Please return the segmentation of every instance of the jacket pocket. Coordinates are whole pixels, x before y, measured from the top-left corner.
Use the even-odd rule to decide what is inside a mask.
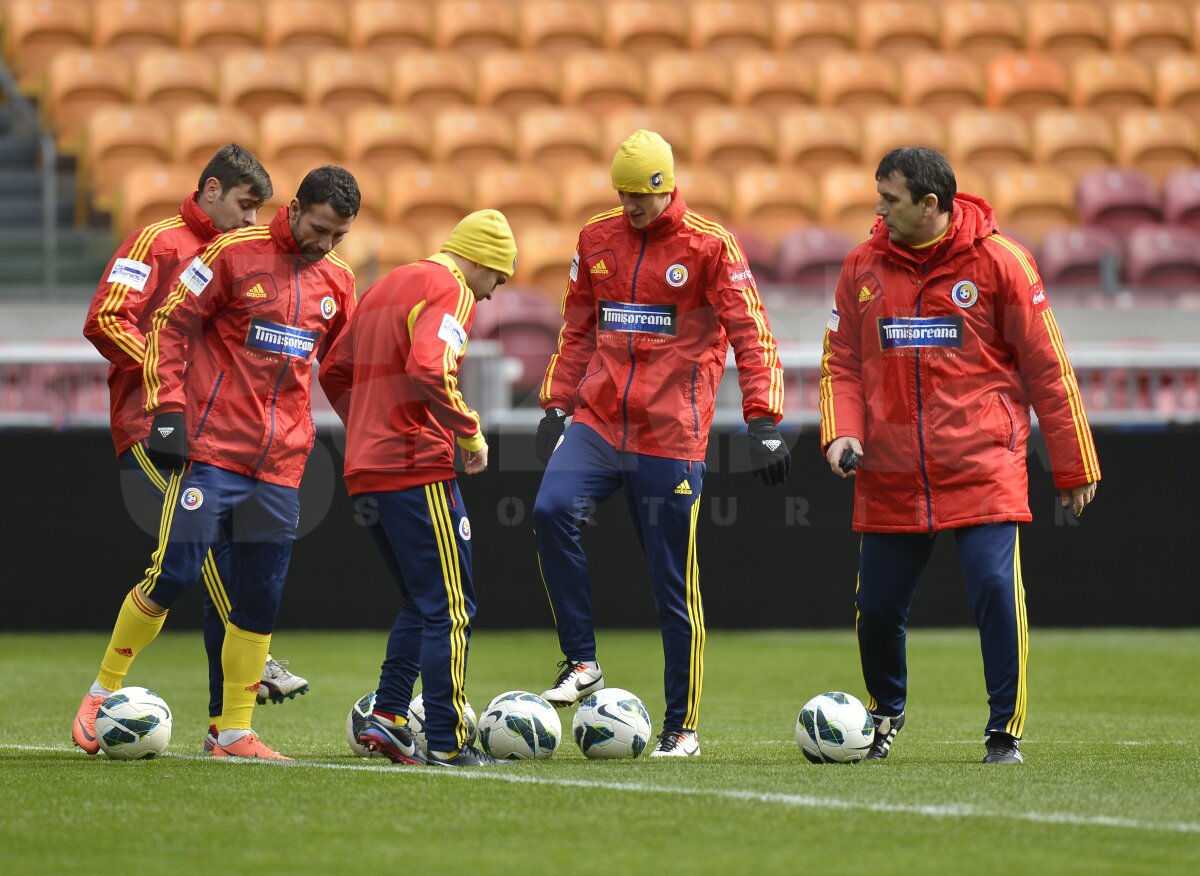
[[[603,364],[594,370],[586,374],[580,382],[577,388],[576,397],[576,409],[586,406],[585,401],[584,390],[586,385],[591,379],[604,370]]]
[[[223,369],[219,374],[210,393],[205,407],[197,428],[192,439],[197,439],[201,436],[210,413],[216,400],[219,389],[223,381],[225,372]]]
[[[1004,392],[997,392],[993,396],[986,412],[985,422],[994,436],[996,443],[1013,453],[1016,449],[1018,429],[1016,415],[1010,400]]]

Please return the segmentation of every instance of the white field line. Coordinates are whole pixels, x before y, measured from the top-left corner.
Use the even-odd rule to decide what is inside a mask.
[[[384,773],[407,779],[439,779],[485,781],[609,791],[637,794],[704,798],[776,805],[791,808],[877,812],[910,815],[934,819],[955,818],[974,818],[1047,824],[1189,834],[1200,834],[1200,822],[1162,822],[1101,815],[1084,815],[1067,812],[1018,812],[988,809],[967,804],[926,805],[894,804],[816,796],[731,789],[692,788],[634,782],[620,782],[543,777],[513,772],[504,767],[476,769],[450,769],[398,767],[391,764],[339,764],[310,761],[250,761],[238,759],[215,759],[208,755],[167,753],[164,758],[213,762],[232,765],[236,768],[285,768]],[[75,749],[62,746],[38,746],[0,743],[0,749],[28,751],[72,753]]]

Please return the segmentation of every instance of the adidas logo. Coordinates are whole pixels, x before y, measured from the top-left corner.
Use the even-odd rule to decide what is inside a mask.
[[[864,285],[859,291],[858,300],[861,303],[873,300],[875,295]]]
[[[174,431],[174,427],[167,427],[158,427],[157,431],[164,439],[171,435]]]
[[[267,294],[260,283],[256,284],[247,291],[245,297],[250,298],[265,298]]]
[[[685,480],[684,480],[675,488],[674,493],[678,495],[692,495],[693,493],[689,483]]]
[[[610,273],[605,261],[602,259],[589,268],[589,273],[595,275],[606,275]]]
[[[763,440],[762,443],[769,451],[774,452],[782,444],[782,440],[770,439],[768,440]]]

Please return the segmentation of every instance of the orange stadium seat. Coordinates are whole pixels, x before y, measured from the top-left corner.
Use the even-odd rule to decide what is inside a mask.
[[[1072,103],[1075,107],[1099,110],[1113,122],[1128,110],[1151,107],[1153,100],[1153,86],[1149,71],[1142,62],[1130,55],[1108,55],[1098,54],[1079,58],[1071,65]]]
[[[894,149],[907,146],[923,146],[941,151],[945,149],[946,134],[941,119],[935,114],[927,110],[896,108],[871,109],[864,117],[861,124],[860,152],[866,161],[877,160]]]
[[[479,104],[493,106],[510,113],[534,106],[557,103],[559,91],[558,66],[551,59],[531,53],[513,50],[497,50],[485,54],[478,59],[476,67],[476,98]]]
[[[812,102],[815,82],[811,63],[793,53],[764,53],[752,52],[738,55],[731,59],[730,99],[733,104],[764,109],[779,109]]]
[[[290,205],[305,175],[294,172],[283,166],[272,168],[267,168],[272,180],[273,194],[268,200],[258,211],[258,223],[268,223],[272,220],[282,207]]]
[[[1179,168],[1169,174],[1163,185],[1163,212],[1165,221],[1172,224],[1185,225],[1200,231],[1200,167],[1192,166]]]
[[[86,47],[89,43],[91,13],[90,4],[80,0],[14,0],[9,7],[4,26],[6,57],[18,77],[23,89],[40,88],[41,80],[53,58],[59,50],[72,47]]]
[[[727,176],[714,168],[699,164],[681,166],[676,164],[676,183],[689,209],[708,217],[723,224],[729,222],[729,209],[731,202],[731,183]]]
[[[344,13],[345,4],[331,0],[268,0],[264,7],[263,42],[265,47],[273,49],[305,50],[344,47],[347,42],[347,17]]]
[[[199,172],[199,168],[187,165],[171,164],[142,164],[130,170],[121,181],[116,233],[123,236],[135,228],[165,219],[176,213],[185,197],[196,191]]]
[[[990,201],[992,188],[991,178],[989,174],[970,165],[961,165],[954,168],[958,191],[971,194]]]
[[[200,49],[218,56],[231,49],[246,49],[261,45],[262,27],[262,15],[261,4],[252,0],[183,0],[179,8],[179,38],[181,47]]]
[[[473,176],[473,209],[493,208],[504,213],[515,229],[540,222],[557,221],[559,209],[557,179],[535,164],[515,163],[503,165],[491,165],[477,170]]]
[[[304,95],[303,68],[290,53],[280,50],[236,49],[223,53],[219,59],[218,99],[221,104],[244,110],[254,116],[259,116],[267,109],[280,104],[301,104]]]
[[[1052,229],[1076,224],[1074,185],[1069,175],[1055,167],[1046,165],[1027,165],[1002,169],[995,176],[991,201],[1001,228],[1009,229],[1021,242],[1029,241],[1036,248],[1045,233]]]
[[[865,234],[846,235],[834,229],[812,226],[796,229],[786,234],[780,241],[776,273],[780,282],[808,290],[819,291],[832,300],[834,288],[843,262],[855,245],[865,239]]]
[[[690,158],[690,126],[684,116],[668,107],[634,107],[615,110],[604,115],[601,121],[600,160],[604,162],[610,161],[619,144],[634,131],[644,129],[657,132],[671,145],[676,162]]]
[[[858,51],[882,55],[893,60],[899,60],[915,51],[936,50],[939,43],[939,22],[937,10],[932,4],[918,0],[873,0],[858,5],[857,14]]]
[[[597,214],[619,207],[618,197],[612,185],[608,163],[597,163],[593,165],[577,165],[564,170],[560,182],[561,211],[560,216],[562,221],[570,224],[581,225]]]
[[[819,193],[818,214],[822,225],[836,229],[857,240],[865,239],[874,223],[879,196],[874,174],[876,163],[869,165],[843,165],[824,171],[818,179]]]
[[[320,49],[308,54],[305,60],[305,99],[310,105],[321,106],[342,116],[362,106],[387,104],[391,92],[391,83],[388,69],[372,52],[336,49]]]
[[[1114,53],[1131,53],[1149,65],[1165,55],[1191,52],[1191,34],[1192,24],[1185,8],[1177,3],[1164,0],[1126,0],[1115,4],[1110,9],[1109,46]]]
[[[1011,109],[1021,113],[1029,121],[1040,109],[1067,106],[1067,74],[1062,64],[1050,55],[1033,53],[996,56],[986,64],[986,101],[991,107]]]
[[[1076,190],[1076,201],[1080,217],[1085,223],[1103,228],[1124,239],[1133,228],[1141,225],[1160,222],[1162,218],[1161,201],[1157,188],[1147,176],[1135,170],[1111,167],[1087,173],[1079,180]]]
[[[326,163],[332,163],[341,166],[354,176],[360,189],[361,198],[359,212],[355,220],[355,230],[378,227],[385,224],[386,202],[386,193],[384,183],[385,173],[368,163],[338,159],[331,162],[314,162],[310,165],[300,168],[305,172]]]
[[[777,0],[773,6],[773,24],[774,46],[777,51],[795,51],[808,58],[816,58],[826,53],[853,49],[854,43],[854,20],[852,8],[847,4],[831,0]]]
[[[66,48],[57,52],[47,71],[45,103],[47,117],[50,121],[60,148],[69,153],[74,153],[80,147],[79,138],[89,113],[99,106],[126,103],[130,92],[130,72],[125,57],[113,51]]]
[[[562,62],[561,97],[563,104],[580,106],[589,111],[601,115],[613,110],[641,106],[643,101],[643,75],[641,65],[630,56],[618,53],[582,52],[565,56]]]
[[[435,113],[433,119],[431,148],[432,158],[436,161],[451,163],[466,169],[473,169],[491,163],[511,162],[515,157],[515,127],[510,117],[501,110],[485,107],[447,107]]]
[[[173,154],[172,161],[179,164],[204,164],[220,148],[229,143],[235,143],[256,152],[258,148],[258,128],[256,120],[242,110],[210,104],[196,104],[177,113],[174,119]]]
[[[690,6],[690,25],[688,29],[688,45],[693,51],[726,53],[738,55],[770,51],[772,20],[770,6],[758,0],[695,0]]]
[[[1022,12],[1018,6],[1004,0],[953,0],[943,5],[941,20],[941,47],[947,50],[967,54],[974,58],[985,60],[996,55],[1018,51],[1023,47],[1024,27]]]
[[[601,37],[604,48],[643,56],[659,52],[685,49],[687,44],[687,14],[680,14],[680,5],[669,0],[609,0],[603,5],[604,13]]]
[[[554,223],[536,225],[522,229],[517,239],[518,249],[518,260],[513,282],[520,285],[537,287],[552,300],[556,301],[560,298],[568,283],[568,275],[578,237],[578,229],[571,225]]]
[[[415,110],[393,107],[378,107],[364,106],[349,113],[345,127],[345,140],[343,150],[347,160],[366,164],[383,173],[395,164],[424,162],[429,159],[431,135],[429,120],[425,114]]]
[[[666,106],[688,116],[700,108],[726,105],[729,98],[729,76],[727,66],[717,59],[699,54],[680,52],[666,52],[654,56],[648,62],[646,80],[646,101],[651,106]]]
[[[1144,225],[1131,230],[1126,247],[1126,276],[1133,287],[1148,287],[1184,290],[1193,290],[1200,287],[1200,231],[1184,227],[1167,225]]]
[[[396,52],[416,48],[427,48],[432,45],[434,24],[432,5],[422,0],[357,0],[351,4],[348,34],[349,45],[354,48],[369,49],[379,53],[381,57],[388,58]]]
[[[800,107],[781,111],[778,116],[777,154],[780,164],[798,166],[816,176],[833,166],[858,163],[860,155],[860,133],[858,124],[847,111],[834,107]]]
[[[732,184],[731,222],[740,227],[750,228],[774,244],[789,230],[811,223],[815,217],[816,197],[816,185],[810,175],[794,167],[753,165],[742,168],[734,174]]]
[[[313,167],[338,162],[341,156],[341,127],[339,117],[331,111],[316,107],[282,105],[266,109],[259,118],[258,156],[266,167],[283,167],[295,173],[304,173]]]
[[[900,101],[903,105],[918,107],[947,116],[959,109],[977,107],[984,102],[984,76],[980,65],[967,54],[945,54],[921,53],[904,59],[901,64],[901,94]]]
[[[557,56],[583,50],[593,50],[601,47],[602,13],[599,5],[588,0],[522,0],[519,13],[519,29],[521,46],[525,49],[552,56]]]
[[[1200,124],[1200,61],[1192,55],[1168,55],[1158,61],[1155,68],[1156,91],[1155,102],[1158,107],[1180,110],[1188,114],[1196,123]]]
[[[88,116],[83,149],[85,177],[98,206],[104,209],[112,207],[111,199],[120,180],[129,169],[144,164],[166,163],[170,161],[172,145],[172,129],[169,117],[161,111],[146,106],[114,105],[96,109]]]
[[[217,69],[211,57],[205,53],[191,50],[153,48],[136,53],[133,61],[132,96],[135,102],[160,109],[173,116],[186,107],[196,103],[208,103],[216,101]]]
[[[775,159],[775,127],[768,111],[746,108],[713,107],[698,110],[692,118],[692,132],[690,140],[690,156],[692,162],[712,166],[729,175],[740,167],[748,164],[773,163]]]
[[[475,100],[476,77],[475,68],[468,55],[453,52],[431,51],[415,49],[402,52],[396,58],[392,68],[392,102],[398,105],[416,109],[435,110],[451,104],[473,104]]]
[[[894,72],[894,62],[874,54],[837,53],[819,58],[818,64],[817,87],[816,95],[819,103],[826,106],[835,106],[849,111],[857,116],[872,108],[895,105],[898,97],[897,81]]]
[[[517,34],[518,12],[516,5],[506,0],[440,0],[434,6],[434,43],[436,47],[445,49],[466,50],[505,48],[515,48],[518,44]]]
[[[989,174],[1003,167],[1028,164],[1031,154],[1031,137],[1028,124],[1020,115],[1010,110],[982,109],[962,110],[949,118],[947,155],[954,164],[969,165]]]
[[[1093,110],[1046,109],[1037,115],[1033,123],[1033,160],[1037,163],[1054,165],[1064,170],[1077,180],[1085,173],[1112,164],[1114,155],[1114,140],[1111,125],[1103,115]]]
[[[537,165],[548,170],[559,170],[572,164],[589,163],[601,160],[600,141],[600,123],[593,115],[577,107],[542,106],[525,109],[516,119],[517,157],[522,161]]]
[[[469,178],[459,168],[449,165],[430,165],[404,165],[396,167],[386,173],[384,185],[386,196],[385,217],[389,223],[401,223],[415,228],[425,224],[457,223],[465,214],[471,211],[472,197]]]
[[[1101,4],[1084,0],[1047,0],[1029,4],[1026,8],[1026,47],[1029,51],[1053,55],[1065,63],[1087,54],[1106,51],[1108,44],[1106,11]]]
[[[155,2],[155,0],[99,0],[94,4],[92,27],[92,44],[99,48],[142,49],[153,47],[168,47],[177,43],[178,11],[174,3]]]
[[[338,246],[336,251],[351,267],[354,272],[360,299],[367,287],[395,268],[430,256],[421,237],[412,229],[398,225],[375,225],[369,228],[358,227],[357,223]]]
[[[1120,165],[1139,169],[1157,183],[1161,183],[1171,171],[1181,166],[1191,166],[1200,162],[1200,141],[1197,137],[1197,127],[1186,114],[1178,110],[1128,110],[1117,122],[1117,160]]]

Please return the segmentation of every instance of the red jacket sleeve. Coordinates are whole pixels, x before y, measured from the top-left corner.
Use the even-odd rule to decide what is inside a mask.
[[[539,402],[543,409],[554,407],[561,408],[569,414],[573,413],[577,389],[596,348],[596,303],[590,275],[579,270],[582,234],[570,267],[568,285],[563,298],[561,309],[564,323],[560,331],[557,351],[551,357],[539,394]]]
[[[134,232],[121,244],[108,264],[89,308],[83,330],[84,335],[104,357],[115,365],[126,368],[141,367],[144,359],[145,341],[138,323],[144,309],[171,266],[159,263],[160,259],[153,245],[154,237],[144,228]]]
[[[328,347],[324,355],[319,360],[318,379],[327,398],[344,425],[349,415],[350,393],[353,382],[353,330],[346,324],[338,336]]]
[[[857,306],[849,287],[853,269],[849,258],[843,265],[836,287],[834,306],[825,330],[820,365],[819,402],[821,427],[820,436],[822,451],[838,437],[854,437],[861,441],[865,439],[865,400],[862,376],[861,325]]]

